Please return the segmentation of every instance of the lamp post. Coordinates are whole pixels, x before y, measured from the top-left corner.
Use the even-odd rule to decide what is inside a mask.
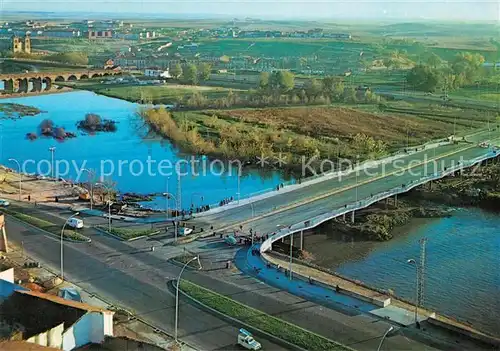
[[[61,231],[60,242],[60,267],[61,279],[64,280],[63,259],[63,240],[64,230],[69,220],[75,216],[76,216],[80,213],[78,212],[76,212],[66,219],[63,226]]]
[[[21,201],[22,191],[22,177],[21,166],[18,160],[14,159],[15,158],[12,158],[8,159],[8,161],[16,163],[18,167],[19,177],[19,201]]]
[[[201,198],[200,199],[202,203],[204,199],[203,194],[196,192],[195,192],[191,194],[191,206],[194,206],[193,199],[193,197],[197,196],[197,197]]]
[[[175,316],[175,340],[177,343],[178,339],[178,318],[179,310],[178,312],[179,302],[179,285],[182,273],[187,266],[187,265],[196,260],[198,260],[198,262],[201,269],[201,265],[199,261],[199,257],[195,256],[185,263],[180,272],[177,278],[176,287],[176,295]]]
[[[416,281],[415,300],[415,323],[418,328],[418,299],[419,277],[419,268],[417,263],[415,259],[408,259],[407,262],[409,264],[415,265],[416,271]]]
[[[55,179],[54,166],[54,155],[56,148],[57,147],[51,147],[48,149],[51,153],[51,175],[52,179]]]
[[[237,204],[239,204],[240,200],[240,180],[241,176],[240,172],[241,172],[240,168],[238,168],[238,173],[237,177],[238,175],[237,182]]]
[[[168,192],[166,192],[162,195],[166,197],[167,207],[168,205],[168,201],[170,197],[174,198],[174,199],[177,204],[177,198],[172,194]],[[177,242],[178,228],[178,221],[176,220],[174,220],[174,224],[175,238],[175,242]]]
[[[91,170],[87,169],[83,169],[81,170],[88,173],[89,180],[88,181],[89,185],[90,197],[90,208],[92,211],[93,207],[93,185],[92,183],[93,173]]]
[[[392,326],[390,326],[384,334],[381,340],[377,349],[377,351],[380,351],[383,343],[386,337],[390,332],[394,330],[394,327]]]
[[[254,232],[255,231],[251,230],[251,242],[253,248],[254,242]],[[251,209],[252,213],[252,220],[254,217],[254,207],[252,202],[250,202]]]
[[[108,231],[111,232],[111,207],[112,203],[111,198],[111,187],[103,183],[99,182],[100,183],[96,183],[96,185],[99,185],[103,187],[107,190],[108,196]]]

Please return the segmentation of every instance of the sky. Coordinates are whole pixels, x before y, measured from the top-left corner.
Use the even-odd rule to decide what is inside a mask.
[[[175,16],[184,14],[194,16],[199,15],[214,16],[251,17],[281,19],[300,18],[306,19],[345,18],[396,19],[420,19],[479,20],[500,21],[500,0],[404,0],[381,1],[371,0],[275,0],[271,1],[267,0],[165,0],[60,0],[0,0],[0,11],[33,11],[56,12],[101,13],[130,14],[164,14],[168,16]]]

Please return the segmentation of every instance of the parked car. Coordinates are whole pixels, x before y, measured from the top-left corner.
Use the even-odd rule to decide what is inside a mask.
[[[4,199],[0,199],[0,207],[6,207],[10,205],[10,202]]]
[[[80,229],[84,227],[84,224],[82,219],[74,218],[70,218],[67,223],[68,226],[75,229]]]

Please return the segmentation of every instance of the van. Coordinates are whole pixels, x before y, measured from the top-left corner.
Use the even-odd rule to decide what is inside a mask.
[[[68,226],[75,229],[80,229],[84,227],[84,225],[83,220],[76,218],[70,218],[67,223]]]

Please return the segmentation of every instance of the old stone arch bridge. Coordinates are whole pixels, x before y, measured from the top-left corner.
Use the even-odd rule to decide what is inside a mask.
[[[4,93],[23,93],[48,91],[55,88],[58,82],[76,81],[77,80],[116,75],[120,75],[122,72],[118,71],[104,70],[84,70],[86,71],[54,72],[34,72],[10,74],[0,74],[0,81],[4,81]]]

